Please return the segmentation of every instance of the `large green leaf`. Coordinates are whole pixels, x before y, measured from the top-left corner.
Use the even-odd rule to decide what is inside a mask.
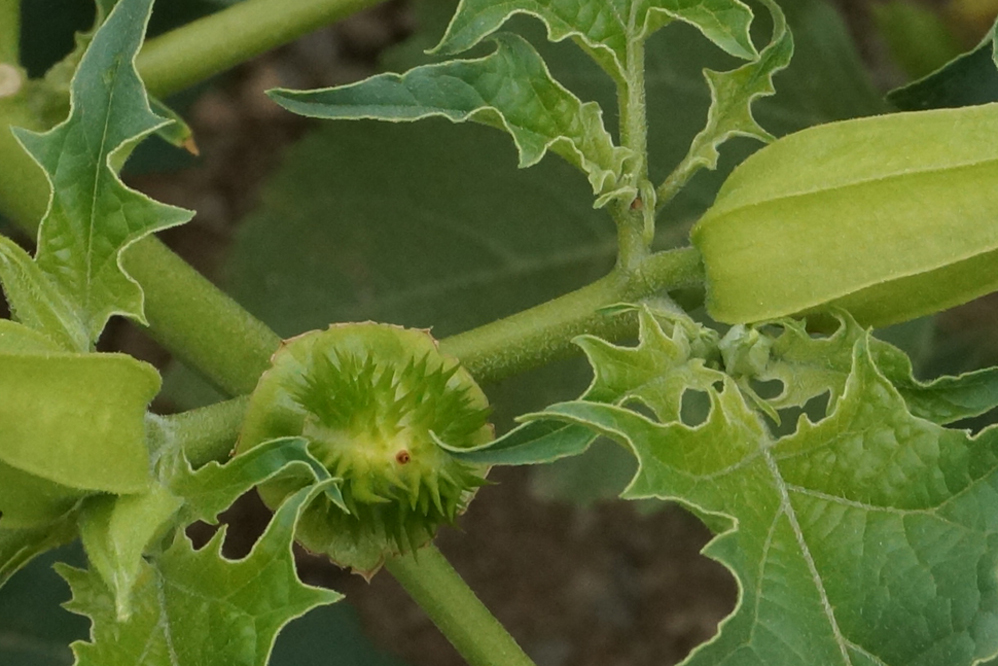
[[[550,148],[586,173],[600,204],[627,193],[618,192],[618,180],[629,151],[615,146],[602,121],[602,111],[596,103],[584,103],[551,78],[542,59],[527,41],[516,34],[494,35],[497,51],[480,59],[451,61],[416,68],[404,74],[383,74],[352,85],[313,91],[271,90],[270,97],[286,108],[301,115],[331,119],[377,119],[393,121],[410,121],[435,116],[445,117],[454,122],[473,120],[508,131],[516,143],[521,168],[536,164]]]
[[[326,488],[321,483],[292,495],[277,511],[267,529],[245,560],[228,561],[221,555],[224,527],[203,549],[195,551],[186,536],[179,532],[172,546],[158,558],[141,562],[134,589],[133,609],[129,619],[120,622],[115,609],[114,594],[98,573],[61,566],[57,568],[72,586],[73,599],[66,607],[93,620],[90,642],[73,643],[78,666],[108,666],[115,663],[136,666],[186,666],[216,664],[239,666],[266,666],[276,636],[284,624],[315,607],[337,601],[342,596],[333,591],[303,585],[298,579],[291,550],[295,525],[302,509]]]
[[[624,497],[681,501],[722,531],[703,551],[732,570],[741,584],[738,605],[715,639],[695,650],[685,664],[961,665],[998,654],[998,558],[994,504],[998,481],[998,428],[972,439],[966,431],[950,430],[910,415],[901,396],[878,369],[869,350],[869,338],[859,338],[852,351],[852,368],[842,395],[827,417],[814,423],[802,417],[793,433],[777,441],[731,379],[723,379],[723,389],[708,388],[711,410],[705,422],[694,426],[668,416],[677,406],[674,394],[643,391],[640,401],[656,415],[654,419],[622,406],[581,401],[553,405],[543,416],[591,428],[632,448],[640,466]],[[601,372],[613,372],[620,362],[607,357]],[[672,368],[662,364],[663,377]]]
[[[654,31],[675,20],[684,21],[696,27],[713,42],[732,55],[748,59],[754,58],[757,54],[749,36],[752,11],[738,0],[516,0],[499,3],[488,0],[462,0],[444,35],[435,51],[447,54],[459,53],[472,47],[499,28],[515,13],[531,14],[545,23],[550,40],[559,41],[569,37],[579,39],[607,71],[622,81],[631,81],[635,67],[640,68],[644,63],[635,60],[635,45],[645,41]]]
[[[45,171],[52,188],[48,209],[39,228],[37,262],[77,306],[90,340],[96,340],[111,314],[123,314],[144,322],[142,289],[121,267],[121,253],[134,242],[155,231],[188,221],[192,213],[154,202],[146,196],[124,186],[116,174],[130,151],[141,139],[169,122],[153,113],[134,66],[153,0],[120,0],[94,36],[72,79],[70,116],[44,135],[24,130],[14,130],[21,143]]]
[[[960,55],[934,72],[912,83],[892,91],[888,95],[889,101],[902,110],[915,110],[976,105],[998,101],[998,21],[984,37],[979,45],[969,52]]]

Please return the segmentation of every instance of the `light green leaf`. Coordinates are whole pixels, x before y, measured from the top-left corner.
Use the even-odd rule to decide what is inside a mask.
[[[37,556],[45,552],[71,542],[76,536],[75,513],[58,518],[55,522],[37,527],[22,529],[0,528],[0,588],[8,581],[7,580]]]
[[[301,511],[315,496],[326,490],[322,483],[292,495],[277,511],[267,529],[246,559],[231,562],[221,556],[224,527],[203,549],[195,551],[186,536],[179,532],[172,546],[160,556],[141,563],[134,590],[133,611],[129,619],[120,623],[115,613],[114,596],[98,573],[61,566],[57,569],[70,584],[74,596],[67,609],[92,619],[91,643],[73,643],[78,666],[107,666],[114,663],[135,666],[195,666],[221,664],[228,666],[266,666],[277,633],[289,621],[315,607],[337,601],[342,596],[334,591],[303,585],[297,578],[292,551],[294,528]]]
[[[479,59],[454,61],[418,67],[402,75],[385,73],[348,86],[311,91],[274,90],[267,94],[288,110],[308,117],[410,121],[440,115],[454,122],[474,121],[509,131],[516,143],[521,168],[535,165],[550,148],[587,174],[594,193],[601,195],[601,204],[616,196],[628,196],[618,190],[618,180],[630,151],[615,146],[603,125],[601,108],[594,102],[584,103],[553,79],[542,59],[527,41],[515,34],[500,34],[493,37],[498,47],[494,53]]]
[[[195,142],[192,129],[177,112],[155,97],[149,97],[150,107],[156,115],[169,120],[170,122],[160,126],[156,131],[157,135],[169,144],[182,149],[194,155],[198,155],[199,151]]]
[[[752,105],[758,98],[772,95],[775,91],[772,79],[775,74],[788,66],[794,50],[793,40],[782,11],[775,3],[767,1],[766,5],[773,15],[774,24],[772,40],[755,60],[734,70],[724,71],[703,70],[710,89],[711,101],[706,127],[694,138],[687,156],[659,188],[659,207],[668,202],[700,168],[716,169],[719,157],[718,146],[736,136],[754,138],[767,143],[775,138],[758,123],[752,114]]]
[[[121,267],[121,253],[134,242],[155,231],[186,222],[192,214],[181,209],[160,204],[124,186],[116,173],[130,151],[141,139],[169,122],[153,113],[134,64],[151,8],[152,0],[121,0],[98,30],[82,58],[71,85],[71,113],[65,121],[43,135],[16,128],[16,137],[45,171],[52,187],[49,206],[39,228],[37,262],[81,310],[81,317],[90,340],[96,340],[110,315],[123,314],[144,322],[142,289]]]
[[[632,448],[641,466],[623,496],[633,499],[652,497],[682,502],[718,526],[729,525],[703,552],[729,567],[741,583],[738,605],[715,639],[700,647],[683,664],[793,664],[909,666],[961,665],[992,657],[998,652],[998,585],[995,580],[997,529],[992,508],[998,488],[998,430],[988,430],[975,439],[963,431],[949,430],[910,415],[901,396],[877,368],[865,338],[859,338],[852,352],[852,370],[833,412],[815,424],[802,418],[794,434],[776,441],[730,379],[725,379],[722,390],[710,390],[711,412],[705,422],[693,428],[678,421],[654,420],[621,406],[580,401],[552,406],[544,416],[587,426]]]
[[[113,593],[117,619],[122,622],[130,617],[132,590],[138,578],[143,561],[142,557],[151,542],[172,524],[171,519],[184,503],[158,482],[147,493],[119,496],[104,495],[86,498],[81,509],[79,521],[80,535],[90,563]]]
[[[154,368],[127,355],[54,353],[46,355],[0,355],[0,490],[1,524],[5,527],[28,527],[50,522],[70,509],[81,496],[94,492],[133,493],[146,491],[151,480],[149,458],[145,443],[145,411],[160,386],[160,377]]]
[[[753,17],[751,9],[737,0],[515,0],[499,3],[489,0],[462,0],[445,34],[433,51],[444,54],[454,54],[470,49],[499,28],[513,15],[519,13],[532,15],[545,23],[550,41],[559,41],[571,36],[580,41],[602,66],[620,81],[628,80],[632,66],[643,66],[641,62],[633,62],[632,46],[645,40],[656,30],[674,20],[684,21],[696,27],[713,42],[732,55],[751,60],[758,55],[749,35],[749,26]]]
[[[691,239],[702,254],[707,278],[707,311],[716,321],[747,323],[837,306],[847,310],[864,325],[885,326],[949,308],[998,289],[998,232],[998,202],[989,191],[998,174],[998,103],[972,107],[893,114],[826,124],[784,137],[747,158],[724,183],[713,206],[692,230]],[[851,149],[864,145],[861,160]]]
[[[0,354],[46,354],[60,351],[60,347],[49,337],[38,331],[23,324],[6,319],[0,319]]]
[[[12,313],[17,320],[29,327],[44,334],[65,351],[90,351],[90,340],[76,307],[60,288],[31,258],[23,249],[5,237],[0,236],[0,281]]]

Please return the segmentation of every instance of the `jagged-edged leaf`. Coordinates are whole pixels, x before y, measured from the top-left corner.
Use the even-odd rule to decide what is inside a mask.
[[[526,40],[514,34],[500,34],[493,37],[497,47],[493,54],[477,59],[452,61],[418,67],[402,75],[392,73],[375,76],[352,85],[312,91],[275,90],[268,93],[277,103],[298,114],[316,118],[369,119],[409,121],[435,116],[445,117],[454,122],[474,121],[509,131],[517,145],[520,167],[527,167],[537,163],[550,148],[586,173],[595,192],[605,201],[614,194],[624,161],[630,152],[615,146],[602,121],[602,111],[595,102],[584,103],[552,78],[543,60]]]
[[[888,93],[887,99],[901,110],[917,110],[969,106],[998,101],[998,20],[977,47],[959,56],[941,68],[923,78]]]
[[[580,336],[575,341],[585,353],[594,369],[594,379],[581,399],[611,404],[639,403],[656,411],[661,420],[675,420],[680,417],[683,395],[687,389],[705,390],[726,377],[723,373],[705,366],[704,360],[717,341],[715,335],[684,317],[659,322],[648,307],[638,309],[640,325],[639,344],[632,348],[617,346],[593,336]],[[546,420],[540,413],[523,415],[525,423],[489,443],[469,449],[460,449],[437,442],[452,455],[468,462],[496,465],[519,465],[548,463],[558,459],[583,453],[598,435],[582,425]],[[671,332],[663,331],[663,323]]]
[[[467,50],[498,29],[512,16],[519,13],[533,15],[545,23],[550,40],[559,41],[569,37],[578,39],[604,68],[622,82],[631,79],[631,67],[642,67],[644,63],[634,62],[633,44],[642,42],[656,30],[674,20],[684,21],[696,27],[713,42],[732,55],[747,59],[755,58],[757,54],[749,35],[749,27],[753,17],[751,10],[738,0],[514,0],[498,3],[491,0],[462,0],[443,37],[433,52],[452,54]]]
[[[120,620],[127,620],[131,613],[132,590],[139,576],[144,554],[151,541],[167,529],[173,517],[184,502],[162,485],[157,483],[146,493],[121,496],[103,495],[87,498],[81,508],[79,522],[80,535],[90,563],[113,593],[116,616]]]
[[[97,572],[61,566],[57,569],[70,584],[74,596],[67,609],[92,619],[91,641],[72,644],[78,666],[103,666],[126,663],[135,666],[188,666],[214,664],[237,666],[265,666],[278,631],[289,621],[315,607],[337,601],[342,597],[337,592],[303,585],[297,577],[291,549],[295,525],[302,509],[318,494],[325,491],[324,483],[294,493],[276,512],[268,528],[247,557],[237,561],[226,560],[221,554],[224,528],[202,549],[195,551],[186,536],[179,532],[172,546],[160,556],[141,563],[134,590],[132,615],[123,622],[116,617],[113,593]]]
[[[718,146],[736,136],[743,136],[769,143],[775,138],[758,123],[752,114],[752,104],[759,98],[772,95],[775,91],[772,79],[775,74],[788,66],[794,50],[793,40],[782,11],[775,3],[766,0],[764,4],[771,10],[774,23],[772,39],[755,60],[736,69],[728,71],[703,70],[710,89],[711,100],[706,127],[694,138],[687,155],[659,189],[659,206],[664,205],[687,183],[694,173],[702,168],[716,169],[719,157]]]
[[[585,425],[632,448],[640,467],[624,495],[632,499],[653,497],[683,502],[723,531],[703,551],[728,567],[740,582],[739,604],[713,640],[699,647],[683,664],[794,664],[908,666],[969,665],[998,653],[997,524],[992,520],[998,485],[998,430],[986,430],[975,440],[967,432],[947,429],[910,415],[901,396],[877,367],[862,337],[852,351],[852,369],[841,397],[828,417],[814,423],[802,418],[795,433],[776,441],[729,377],[721,390],[709,389],[711,412],[699,426],[650,418],[622,406],[580,401],[555,405],[544,416]]]
[[[217,516],[248,490],[279,473],[286,474],[303,474],[318,481],[329,480],[329,471],[308,452],[306,439],[295,437],[287,437],[273,440],[232,458],[223,465],[212,461],[193,472],[185,459],[179,459],[170,471],[162,471],[172,492],[185,499],[184,511],[184,523],[200,520],[213,524],[217,522]],[[327,497],[346,511],[338,486],[330,484],[326,490]]]
[[[188,211],[160,204],[125,186],[116,175],[128,153],[141,139],[169,122],[151,112],[148,100],[133,61],[141,43],[153,0],[120,0],[98,30],[82,58],[71,83],[71,111],[68,119],[42,135],[22,129],[14,130],[20,142],[45,171],[52,188],[49,206],[39,228],[37,262],[77,305],[90,340],[96,340],[111,314],[123,314],[144,322],[142,289],[121,267],[121,253],[134,242],[155,231],[186,222],[193,215]]]
[[[0,282],[11,311],[17,320],[29,327],[44,334],[64,350],[84,352],[90,350],[90,340],[76,307],[60,288],[31,258],[25,251],[6,237],[0,236]]]
[[[734,326],[720,343],[727,370],[739,379],[740,386],[747,395],[755,393],[747,380],[780,381],[783,390],[766,400],[773,408],[802,407],[812,398],[827,393],[832,407],[845,389],[852,364],[852,353],[857,341],[867,337],[867,332],[846,313],[838,311],[839,326],[831,335],[820,337],[811,336],[802,322],[788,319],[751,328]],[[869,350],[879,369],[892,383],[904,399],[910,412],[914,415],[941,425],[982,414],[998,406],[998,368],[987,368],[955,377],[945,376],[929,381],[920,381],[914,377],[911,361],[901,350],[883,341],[870,339]],[[776,324],[779,333],[770,333]]]

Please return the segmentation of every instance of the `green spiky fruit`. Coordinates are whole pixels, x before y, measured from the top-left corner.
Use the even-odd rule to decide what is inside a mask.
[[[272,358],[272,368],[263,375],[252,397],[236,452],[242,452],[274,438],[300,435],[308,439],[310,452],[342,483],[341,490],[349,515],[321,496],[306,510],[299,523],[297,538],[309,550],[326,554],[334,561],[368,576],[378,569],[386,556],[412,550],[430,541],[439,525],[452,522],[484,481],[485,468],[457,461],[434,441],[435,437],[453,447],[468,448],[491,441],[493,429],[487,422],[487,398],[456,360],[442,355],[429,332],[369,322],[337,325],[287,340]],[[301,479],[283,478],[266,483],[259,490],[264,500],[272,508],[301,486]]]

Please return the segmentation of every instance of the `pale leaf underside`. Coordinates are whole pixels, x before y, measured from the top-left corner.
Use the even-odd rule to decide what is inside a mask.
[[[452,61],[419,67],[404,74],[386,74],[373,77],[352,85],[313,91],[270,91],[270,97],[289,110],[310,117],[352,119],[366,118],[393,121],[411,121],[434,116],[444,117],[454,122],[475,121],[509,131],[516,143],[521,168],[536,164],[548,150],[554,151],[587,174],[595,194],[606,195],[614,193],[629,151],[614,145],[603,125],[601,109],[594,102],[584,103],[552,78],[541,58],[528,42],[512,33],[494,36],[497,46],[496,52],[482,58]]]
[[[518,13],[529,14],[544,22],[552,42],[572,37],[581,41],[608,72],[620,81],[627,81],[629,68],[641,64],[630,62],[629,45],[647,38],[658,28],[673,20],[684,21],[696,27],[715,44],[734,56],[752,60],[757,54],[747,31],[752,20],[752,10],[737,0],[510,0],[502,2],[491,0],[462,0],[443,38],[434,51],[450,55],[467,50],[501,27],[509,18]]]

